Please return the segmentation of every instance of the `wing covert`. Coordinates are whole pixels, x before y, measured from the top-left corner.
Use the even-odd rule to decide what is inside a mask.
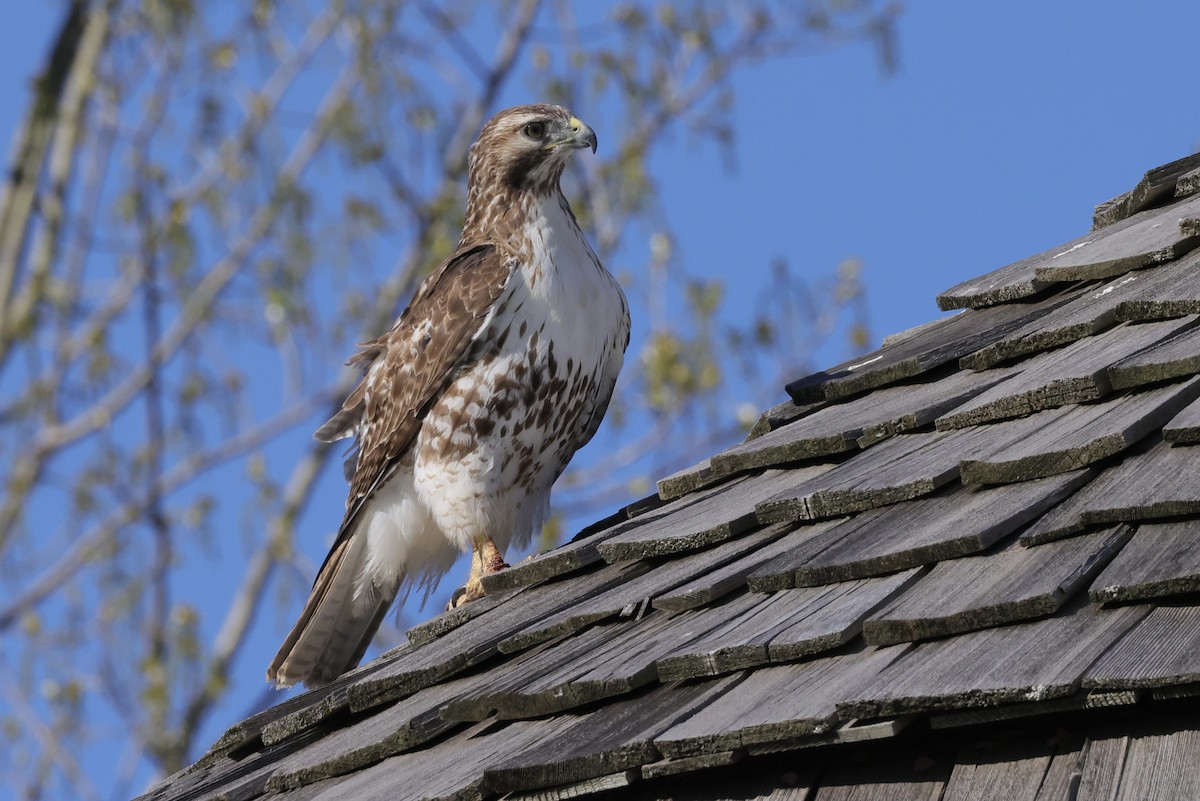
[[[367,362],[365,377],[347,398],[341,410],[317,431],[318,438],[330,440],[356,434],[356,462],[353,470],[346,514],[339,531],[340,540],[364,502],[390,475],[396,463],[412,445],[425,414],[468,357],[470,345],[490,319],[515,270],[515,259],[490,243],[463,250],[449,258],[422,285],[411,302],[388,333],[366,344],[350,363]]]

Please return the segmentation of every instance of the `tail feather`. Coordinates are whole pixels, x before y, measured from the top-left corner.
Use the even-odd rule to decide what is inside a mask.
[[[287,687],[301,681],[310,687],[328,682],[358,664],[391,604],[394,593],[384,594],[372,603],[354,603],[356,580],[362,573],[366,556],[365,537],[344,537],[330,554],[318,575],[302,613],[268,668],[267,679],[279,687]]]

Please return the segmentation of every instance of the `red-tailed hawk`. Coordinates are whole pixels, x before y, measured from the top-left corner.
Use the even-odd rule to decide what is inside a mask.
[[[608,405],[629,339],[630,319],[624,294],[588,245],[560,188],[560,177],[572,151],[597,144],[593,130],[558,105],[531,105],[502,110],[485,125],[470,152],[466,219],[457,250],[425,280],[390,331],[368,344],[350,362],[365,367],[365,376],[338,413],[315,433],[325,442],[356,436],[356,447],[348,465],[350,488],[344,519],[299,619],[268,668],[267,677],[278,686],[327,682],[357,664],[399,590],[433,586],[461,551],[472,551],[471,573],[462,600],[481,596],[480,576],[504,568],[503,554],[508,544],[526,545],[544,517],[552,485],[574,453],[594,435]]]

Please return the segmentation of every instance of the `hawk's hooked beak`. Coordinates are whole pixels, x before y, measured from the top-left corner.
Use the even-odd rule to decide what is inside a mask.
[[[594,154],[597,149],[597,138],[595,132],[591,128],[573,115],[568,122],[568,128],[550,144],[554,147],[568,146],[575,149],[590,147]]]

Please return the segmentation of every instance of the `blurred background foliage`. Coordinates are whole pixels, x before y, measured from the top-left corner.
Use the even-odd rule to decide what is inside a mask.
[[[487,116],[507,104],[537,100],[566,103],[602,133],[599,157],[576,159],[565,186],[586,231],[630,297],[637,328],[606,427],[561,481],[541,546],[551,546],[586,521],[649,492],[657,478],[741,437],[763,407],[782,400],[781,375],[795,375],[815,346],[836,333],[857,350],[867,345],[861,265],[850,259],[826,274],[802,277],[786,263],[729,266],[726,279],[703,278],[676,255],[687,226],[659,204],[655,154],[688,143],[698,171],[729,167],[736,133],[732,76],[756,63],[868,39],[885,73],[893,63],[894,4],[870,0],[572,3],[561,0],[315,0],[200,3],[193,0],[76,0],[60,3],[62,21],[16,132],[0,205],[0,633],[1,773],[18,797],[103,798],[127,796],[195,759],[222,727],[264,703],[261,666],[244,654],[270,653],[296,612],[340,513],[339,452],[308,437],[356,377],[339,366],[357,342],[384,331],[424,275],[454,247],[464,209],[465,151]],[[725,282],[766,276],[754,308],[726,308]],[[380,634],[382,647],[402,641],[405,610]]]

